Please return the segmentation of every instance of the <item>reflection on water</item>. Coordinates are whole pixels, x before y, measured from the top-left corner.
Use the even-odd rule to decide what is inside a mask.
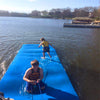
[[[40,42],[39,40],[41,37],[45,37],[54,47],[55,48],[60,59],[64,67],[69,75],[74,87],[75,87],[76,90],[80,97],[80,100],[99,100],[100,98],[99,94],[100,92],[100,66],[99,60],[100,62],[100,32],[99,34],[100,29],[78,28],[63,28],[63,23],[70,21],[69,22],[72,20],[67,20],[47,19],[41,19],[25,18],[21,18],[13,17],[15,18],[9,17],[0,17],[0,74],[1,72],[0,77],[4,74],[17,52],[23,44],[36,44]]]

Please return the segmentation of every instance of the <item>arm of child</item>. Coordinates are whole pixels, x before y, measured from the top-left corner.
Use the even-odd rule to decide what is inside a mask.
[[[38,47],[40,47],[43,43],[44,42],[41,42]]]
[[[35,84],[36,84],[36,81],[35,80],[31,80],[29,79],[29,75],[31,72],[31,70],[29,68],[25,73],[24,78],[23,76],[23,80],[24,80],[30,83]]]

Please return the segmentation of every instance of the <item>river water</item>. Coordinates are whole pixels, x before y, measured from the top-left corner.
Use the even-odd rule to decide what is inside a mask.
[[[20,48],[21,48],[22,44],[36,44],[40,43],[40,38],[43,37],[49,41],[53,46],[56,50],[59,57],[70,78],[72,83],[80,98],[80,100],[100,100],[100,29],[82,28],[64,28],[63,25],[66,22],[70,23],[71,21],[72,20],[52,19],[45,19],[37,18],[39,19],[34,18],[8,17],[0,17],[0,78],[2,78],[2,77],[6,71],[8,69],[9,65],[17,53]]]

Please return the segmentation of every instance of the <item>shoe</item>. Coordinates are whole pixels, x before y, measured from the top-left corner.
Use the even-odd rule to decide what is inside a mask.
[[[45,59],[45,57],[42,57],[40,58]]]

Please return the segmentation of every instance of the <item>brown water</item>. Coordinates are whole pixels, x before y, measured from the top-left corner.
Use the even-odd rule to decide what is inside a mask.
[[[76,90],[80,98],[80,100],[100,100],[100,74],[100,29],[79,28],[63,28],[63,23],[67,22],[71,22],[71,20],[67,20],[47,19],[36,19],[30,18],[4,17],[0,17],[0,79],[6,71],[14,57],[15,56],[22,45],[23,44],[36,44],[40,42],[39,40],[41,37],[45,37],[54,47],[56,50],[58,55],[72,82],[72,83]]]

